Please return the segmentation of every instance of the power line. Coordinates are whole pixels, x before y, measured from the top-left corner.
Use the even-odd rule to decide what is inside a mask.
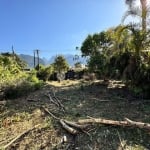
[[[70,49],[68,48],[64,49],[66,48],[64,48],[60,50],[52,48],[48,49],[50,50],[46,49],[40,49],[40,53],[44,55],[44,53],[49,53],[51,55],[57,55],[61,54],[59,55],[63,54],[61,55],[70,54],[75,55],[82,56],[82,54],[80,54],[80,49],[79,47],[75,47],[75,49],[71,48]],[[16,50],[15,48],[15,53],[24,54],[30,55],[32,54],[33,50],[28,49],[18,49]],[[11,50],[5,50],[1,48],[0,51],[1,52],[10,52],[14,53],[14,48],[12,44]],[[35,59],[34,57],[35,60],[34,61],[36,67],[36,58],[35,56],[37,55],[38,58],[39,56],[38,57],[39,53],[39,50],[37,51],[38,50],[34,50],[35,51],[36,51],[36,55],[35,53],[34,55]],[[39,59],[38,60],[39,62]]]
[[[45,49],[40,49],[40,51],[45,52],[55,52],[58,51],[56,52],[62,51],[66,51],[64,52],[69,51],[67,52],[72,51],[78,51],[79,49],[77,46],[74,50],[74,48],[69,48],[57,49],[53,48]],[[34,50],[32,49],[25,49],[21,48],[23,49],[16,49],[17,52],[27,51],[30,52]],[[10,49],[6,49],[0,48],[0,51],[10,51]]]

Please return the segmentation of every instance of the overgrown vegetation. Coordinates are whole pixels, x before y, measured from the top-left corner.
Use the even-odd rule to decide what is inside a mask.
[[[40,80],[47,81],[49,80],[51,76],[54,72],[54,68],[53,65],[50,65],[46,67],[42,65],[40,65],[38,70],[37,71],[37,76]]]
[[[88,36],[83,43],[81,49],[83,56],[89,56],[90,58],[88,63],[89,69],[90,71],[95,72],[100,76],[98,77],[104,78],[104,77],[116,79],[123,79],[131,88],[132,86],[133,91],[138,88],[140,92],[138,93],[144,96],[145,98],[150,96],[149,93],[150,87],[149,89],[150,81],[150,70],[149,72],[150,64],[150,51],[148,51],[150,47],[150,31],[148,30],[140,30],[140,28],[135,25],[131,24],[131,25],[124,26],[120,26],[113,28],[111,28],[106,31],[102,31],[102,32],[91,35]]]
[[[148,27],[149,9],[149,4],[147,0],[139,0],[141,7],[135,5],[136,0],[125,0],[128,7],[128,9],[125,13],[122,19],[122,23],[126,18],[126,17],[130,15],[132,16],[136,16],[140,17],[141,22],[137,23],[131,23],[127,25],[120,25],[116,27],[111,28],[105,31],[91,35],[88,35],[84,41],[81,47],[81,51],[83,56],[89,56],[90,58],[88,64],[91,71],[98,73],[100,77],[115,78],[121,79],[125,81],[134,92],[139,94],[146,98],[150,97],[149,93],[150,89],[150,69],[149,71],[150,65],[150,31]]]
[[[53,64],[54,66],[55,71],[59,73],[67,71],[69,67],[69,65],[66,60],[62,55],[60,55],[56,57]]]
[[[0,93],[2,97],[8,98],[12,99],[18,97],[28,94],[30,92],[40,88],[41,87],[43,83],[36,77],[36,72],[32,71],[28,73],[23,70],[26,65],[23,61],[19,59],[19,58],[16,54],[4,53],[0,55]]]

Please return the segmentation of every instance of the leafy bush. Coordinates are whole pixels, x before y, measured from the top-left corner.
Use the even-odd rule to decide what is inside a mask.
[[[150,66],[149,64],[143,63],[141,62],[138,67],[137,71],[135,72],[133,81],[132,82],[134,83],[132,83],[135,87],[135,89],[138,88],[140,89],[140,93],[139,91],[140,95],[142,93],[145,98],[150,97],[150,92],[149,94],[150,88]]]
[[[36,75],[31,74],[30,76],[30,74],[25,78],[23,78],[19,80],[16,80],[14,84],[13,82],[11,85],[5,87],[4,94],[5,94],[5,98],[13,99],[14,98],[20,97],[26,95],[31,92],[32,92],[41,88],[43,84],[43,82],[39,80],[36,76]]]
[[[60,73],[63,72],[67,71],[69,69],[69,65],[64,56],[62,55],[58,55],[55,59],[53,64],[54,68],[55,71]]]
[[[0,57],[0,87],[6,85],[4,84],[9,84],[17,79],[21,78],[22,77],[26,75],[24,74],[26,73],[22,72],[23,66],[24,63],[22,62],[21,64],[21,60],[17,57],[17,55],[10,54],[8,53],[3,53],[5,54],[1,54]]]
[[[52,75],[53,71],[54,70],[52,65],[51,65],[47,67],[41,66],[40,67],[39,71],[37,73],[37,77],[42,80],[45,81],[49,80],[50,76]]]
[[[12,54],[6,53],[0,55],[0,95],[2,95],[2,97],[9,98],[16,98],[25,95],[30,92],[40,88],[42,86],[43,82],[39,80],[36,76],[36,72],[34,71],[33,71],[30,73],[23,72],[24,62],[21,61],[16,54]]]
[[[6,86],[5,93],[5,98],[8,99],[6,98],[12,99],[25,95],[28,93],[30,92],[28,91],[33,91],[33,89],[30,83],[25,81],[23,82],[22,82],[18,84],[14,85],[14,84],[7,87]]]
[[[95,72],[96,73],[101,77],[105,76],[106,72],[106,65],[105,67],[106,63],[106,57],[102,54],[96,54],[98,55],[91,56],[91,57],[88,62],[89,71],[91,72]]]
[[[36,75],[36,71],[34,70],[32,70],[28,75],[27,80],[30,82],[38,83],[39,81],[39,80]]]

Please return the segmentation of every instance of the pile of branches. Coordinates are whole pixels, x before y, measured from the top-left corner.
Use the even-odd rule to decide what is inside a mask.
[[[86,128],[87,130],[91,125],[96,124],[102,124],[115,126],[130,127],[139,128],[144,129],[150,131],[150,124],[148,123],[139,122],[130,120],[130,119],[127,118],[126,117],[124,121],[120,121],[112,120],[101,118],[97,118],[89,117],[89,115],[87,119],[80,119],[76,122],[69,121],[64,119],[59,118],[52,113],[53,112],[47,111],[49,110],[43,107],[41,107],[42,109],[52,117],[60,122],[60,123],[65,130],[71,134],[78,134],[80,131],[85,132],[86,132]]]

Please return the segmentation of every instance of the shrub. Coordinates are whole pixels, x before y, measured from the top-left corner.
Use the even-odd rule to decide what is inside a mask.
[[[32,87],[29,82],[24,82],[26,81],[23,82],[16,85],[11,85],[7,87],[6,87],[5,92],[5,96],[6,100],[7,98],[12,99],[22,96],[26,95],[26,94],[30,92],[28,91],[33,91]]]
[[[3,99],[3,97],[8,98],[16,98],[25,95],[30,92],[40,88],[43,84],[43,82],[39,80],[36,76],[36,71],[33,71],[28,74],[27,73],[22,71],[24,66],[25,66],[24,62],[21,61],[17,55],[13,54],[5,53],[7,54],[1,54],[0,57],[0,96],[1,94]]]
[[[37,77],[42,80],[45,81],[49,80],[50,76],[52,75],[53,71],[54,70],[52,65],[51,65],[47,67],[40,67],[39,71],[37,73]]]
[[[93,56],[89,59],[88,64],[89,70],[90,72],[94,72],[98,74],[99,77],[102,77],[106,75],[106,57],[102,54],[98,54]]]
[[[4,92],[5,98],[13,99],[16,98],[29,94],[29,93],[39,89],[43,86],[43,82],[37,78],[35,72],[31,72],[31,73],[27,75],[26,73],[26,76],[21,78],[22,79],[18,79],[11,83],[6,85],[4,88]]]

